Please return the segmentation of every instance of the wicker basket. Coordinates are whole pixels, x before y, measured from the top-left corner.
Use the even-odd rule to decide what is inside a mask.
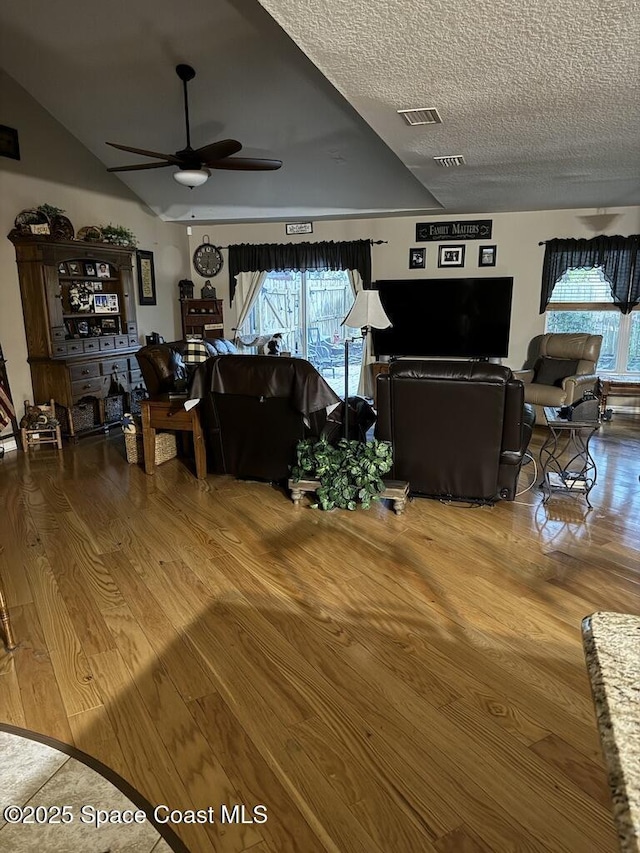
[[[121,420],[124,414],[124,395],[115,395],[113,396],[107,396],[104,401],[105,422],[109,424],[114,423]]]
[[[155,438],[155,464],[158,465],[171,459],[177,456],[176,434],[172,432],[157,432]],[[127,462],[131,464],[140,463],[144,462],[143,441],[141,433],[124,433]]]
[[[145,387],[141,387],[130,390],[130,410],[132,415],[141,415],[141,401],[149,398],[149,395]]]
[[[100,417],[98,407],[98,401],[89,397],[86,401],[77,403],[71,408],[71,416],[75,432],[80,432],[92,429],[100,425]]]

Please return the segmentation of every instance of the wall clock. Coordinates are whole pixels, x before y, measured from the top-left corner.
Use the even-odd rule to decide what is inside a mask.
[[[205,278],[209,278],[218,274],[222,268],[223,264],[223,258],[219,249],[211,244],[206,234],[203,239],[203,243],[196,248],[193,257],[193,264],[196,271],[199,275]]]

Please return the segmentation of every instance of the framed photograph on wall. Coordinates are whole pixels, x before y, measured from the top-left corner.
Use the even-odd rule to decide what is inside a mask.
[[[494,245],[488,245],[486,246],[479,246],[479,252],[478,263],[479,267],[494,267],[496,264],[497,247]]]
[[[426,266],[426,248],[411,248],[409,252],[409,269],[424,269]]]
[[[438,268],[451,267],[464,267],[465,245],[440,245],[438,252]]]
[[[151,251],[139,250],[136,252],[137,262],[138,294],[140,305],[156,305],[157,303],[155,274],[153,253]]]

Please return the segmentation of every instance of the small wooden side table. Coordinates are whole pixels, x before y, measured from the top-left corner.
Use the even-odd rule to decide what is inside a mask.
[[[184,431],[192,433],[194,448],[196,475],[198,479],[205,479],[207,474],[206,453],[204,438],[199,415],[199,405],[195,406],[188,411],[184,408],[184,399],[159,398],[141,401],[141,410],[145,473],[151,475],[155,474],[155,438],[157,429]]]

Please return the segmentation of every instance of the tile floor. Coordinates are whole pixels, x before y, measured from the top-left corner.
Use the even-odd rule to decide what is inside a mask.
[[[91,768],[52,747],[16,734],[0,731],[0,853],[98,853],[171,853],[171,849],[149,822],[120,825],[107,824],[97,828],[80,811],[83,806],[92,806],[96,809],[111,810],[139,809],[111,783]],[[40,824],[7,823],[3,816],[8,806],[41,806],[50,807],[70,805],[74,820],[68,823]],[[45,817],[45,812],[40,810],[34,815]]]

